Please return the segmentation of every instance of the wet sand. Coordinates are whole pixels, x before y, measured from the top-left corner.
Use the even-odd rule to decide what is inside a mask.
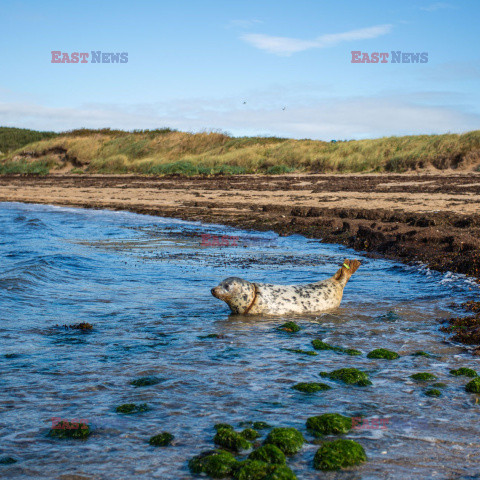
[[[292,175],[270,176],[244,175],[234,176],[190,177],[171,176],[163,177],[76,175],[53,175],[45,177],[0,176],[0,201],[10,201],[119,210],[236,226],[256,230],[272,230],[283,235],[297,233],[329,243],[339,243],[364,251],[405,262],[420,261],[439,271],[451,270],[480,278],[480,174],[468,173],[454,174],[350,175]]]

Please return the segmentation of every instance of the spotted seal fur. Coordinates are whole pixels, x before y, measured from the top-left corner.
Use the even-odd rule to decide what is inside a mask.
[[[216,287],[211,290],[212,295],[228,304],[233,314],[266,314],[275,315],[296,313],[296,314],[324,312],[338,307],[342,299],[344,287],[353,273],[359,268],[360,264],[359,260],[350,260],[346,259],[340,269],[331,278],[314,283],[302,285],[278,285],[250,282],[237,277],[230,277],[224,280]]]

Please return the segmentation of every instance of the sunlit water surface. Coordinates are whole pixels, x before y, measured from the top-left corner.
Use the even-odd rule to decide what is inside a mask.
[[[324,244],[298,236],[279,237],[271,232],[261,233],[127,213],[4,203],[0,205],[0,376],[0,455],[17,458],[17,464],[0,466],[0,478],[190,479],[187,459],[213,446],[214,423],[262,420],[274,425],[299,428],[310,442],[288,462],[300,479],[480,478],[480,407],[475,396],[463,391],[468,379],[449,375],[449,369],[464,366],[479,370],[479,362],[463,348],[447,341],[447,336],[439,331],[439,320],[453,316],[452,305],[478,296],[478,286],[465,278],[383,260],[367,258],[344,247]],[[210,289],[227,276],[239,276],[253,281],[275,283],[307,283],[331,276],[345,257],[361,258],[363,264],[346,287],[342,307],[334,313],[294,318],[303,329],[295,335],[276,330],[288,318],[230,317],[227,305],[211,296]],[[306,418],[326,412],[389,420],[386,429],[359,429],[346,436],[362,443],[370,461],[355,470],[325,474],[315,471],[311,463],[317,447],[305,428]],[[320,381],[319,372],[353,365],[369,372],[374,386],[364,388],[344,386],[327,380],[332,390],[315,394],[302,394],[290,388],[299,381]],[[87,419],[94,431],[86,441],[53,439],[47,436],[52,418]],[[286,348],[310,350],[312,338],[363,351],[361,358],[325,351],[313,357],[290,352]],[[440,399],[424,396],[425,387],[409,380],[410,373],[428,371],[447,384]],[[365,354],[377,347],[391,348],[402,355],[397,361],[369,360]],[[174,445],[164,449],[148,446],[150,436],[167,430],[175,435]],[[115,407],[124,403],[146,403],[152,408],[147,412],[129,416],[116,414]],[[203,246],[201,234],[226,235],[231,246]],[[131,387],[130,381],[149,374],[161,378],[161,384],[140,388]],[[56,325],[90,322],[94,330],[85,333]],[[418,349],[434,354],[431,358],[411,356]],[[215,333],[219,338],[198,338]]]

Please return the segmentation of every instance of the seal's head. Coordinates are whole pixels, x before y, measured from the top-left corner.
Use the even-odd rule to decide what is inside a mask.
[[[236,314],[241,314],[246,312],[252,304],[255,298],[255,287],[253,283],[247,281],[237,277],[229,277],[221,282],[219,285],[211,290],[212,295],[217,298],[226,302],[229,306],[232,312]]]

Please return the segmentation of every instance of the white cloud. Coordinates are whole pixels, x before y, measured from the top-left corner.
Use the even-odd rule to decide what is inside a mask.
[[[376,38],[391,31],[393,25],[385,24],[346,32],[333,34],[324,34],[312,40],[307,40],[285,37],[277,37],[264,34],[243,34],[240,38],[251,45],[266,52],[282,56],[288,56],[298,52],[313,48],[324,48],[336,45],[341,42]]]
[[[237,28],[248,29],[260,24],[264,23],[264,22],[258,19],[235,19],[237,20],[232,20],[227,24],[227,28]]]
[[[424,7],[420,7],[420,9],[425,11],[430,12],[436,11],[442,9],[449,9],[454,8],[453,5],[443,2],[437,2]]]
[[[236,98],[227,98],[208,101],[201,99],[183,99],[179,101],[142,105],[84,105],[77,108],[57,108],[29,103],[0,103],[0,125],[59,131],[81,127],[98,128],[107,127],[131,130],[136,129],[170,127],[185,131],[199,131],[207,129],[217,129],[231,132],[235,135],[272,135],[296,138],[307,138],[327,140],[369,138],[396,135],[460,132],[477,129],[480,124],[480,115],[442,104],[440,99],[431,98],[428,105],[422,103],[422,95],[412,98],[391,96],[360,97],[345,99],[298,99],[286,104],[286,110],[282,110],[283,105],[272,98],[270,104],[264,96],[257,100],[253,97],[245,106]]]

